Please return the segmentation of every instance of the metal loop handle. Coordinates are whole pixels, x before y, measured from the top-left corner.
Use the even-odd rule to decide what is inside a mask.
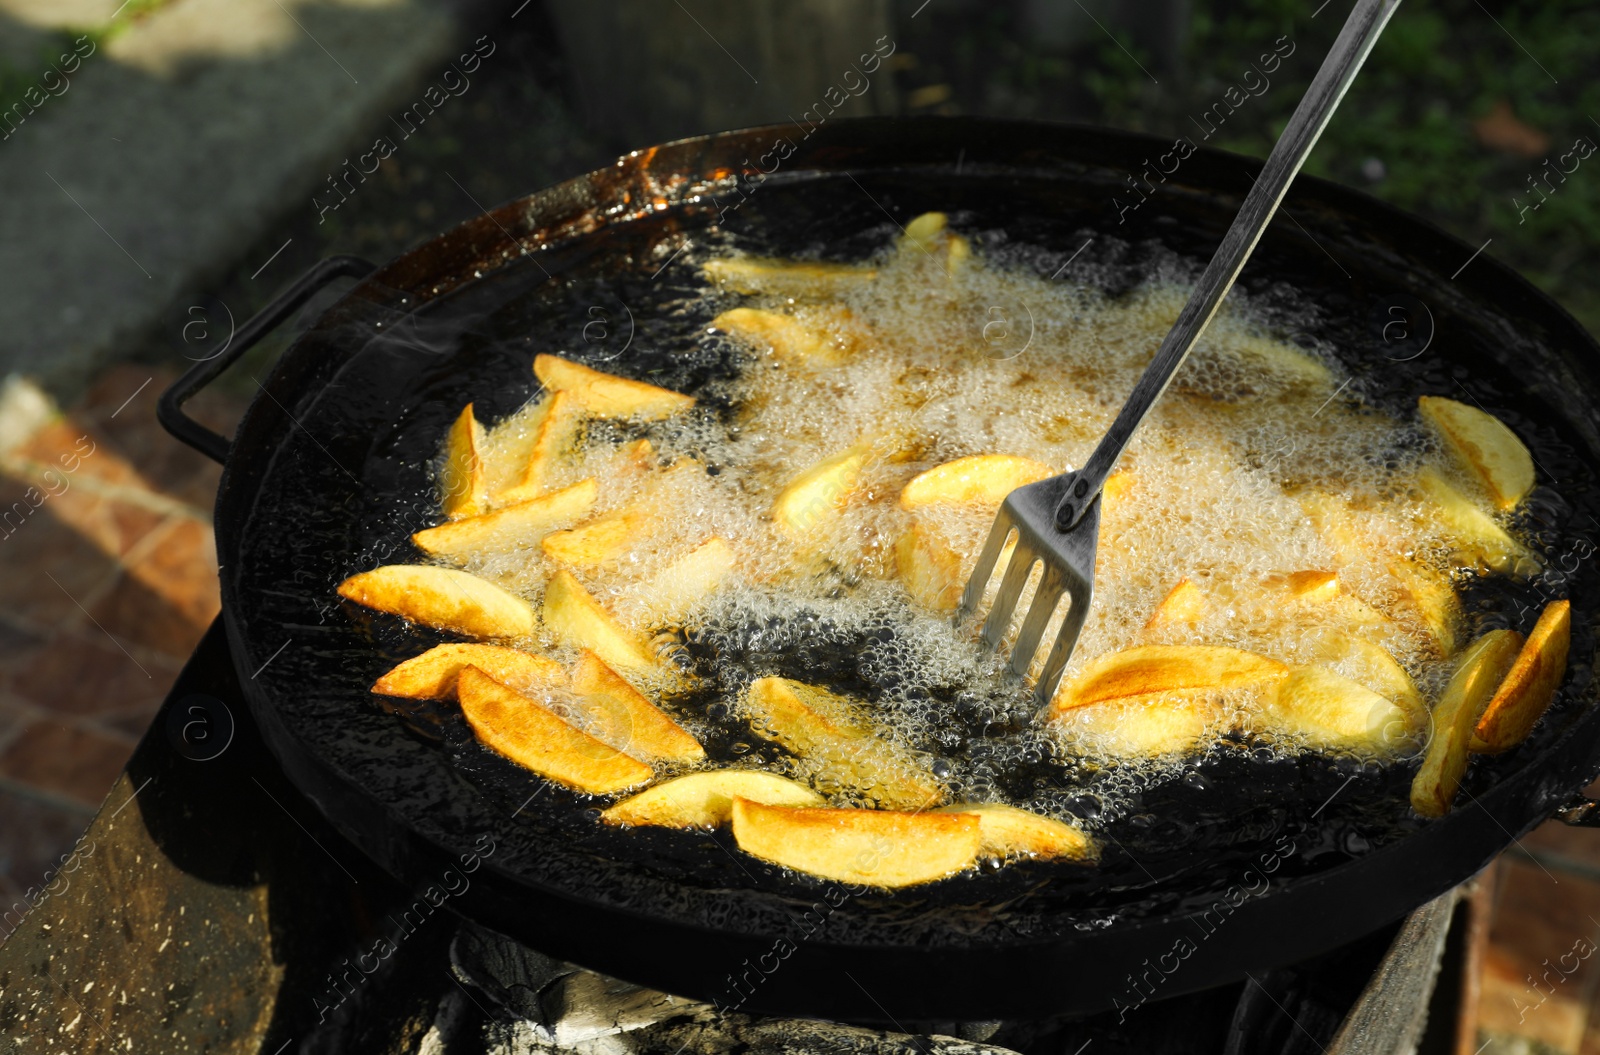
[[[173,437],[219,463],[225,463],[230,451],[230,441],[187,415],[183,409],[184,404],[237,360],[263,337],[299,309],[327,284],[341,277],[363,278],[376,270],[376,265],[355,256],[337,256],[320,261],[273,301],[243,324],[223,352],[195,364],[162,393],[157,405],[157,419]]]

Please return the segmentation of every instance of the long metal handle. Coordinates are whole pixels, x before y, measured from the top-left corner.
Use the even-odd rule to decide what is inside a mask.
[[[231,446],[227,439],[191,418],[183,410],[184,403],[212,381],[264,336],[296,311],[327,284],[340,277],[364,278],[377,269],[374,264],[353,256],[336,256],[321,261],[243,325],[222,352],[191,367],[161,395],[157,405],[158,421],[177,439],[219,463],[225,463]]]
[[[1071,483],[1055,512],[1056,527],[1066,531],[1075,525],[1099,492],[1134,433],[1164,391],[1224,299],[1295,177],[1400,0],[1359,0],[1269,156],[1262,171],[1175,323],[1104,437],[1081,469],[1069,475]]]

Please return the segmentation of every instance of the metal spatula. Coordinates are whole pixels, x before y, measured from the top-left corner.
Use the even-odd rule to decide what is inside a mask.
[[[1133,434],[1163,392],[1225,297],[1287,190],[1400,0],[1359,0],[1273,150],[1262,171],[1174,325],[1102,440],[1082,468],[1016,489],[1006,496],[964,591],[957,614],[958,624],[976,610],[1011,533],[1016,532],[1016,546],[983,629],[984,642],[998,650],[1034,565],[1043,562],[1043,574],[1020,631],[1009,666],[1020,678],[1030,668],[1045,629],[1064,593],[1071,602],[1034,690],[1039,707],[1049,704],[1075,646],[1092,601],[1102,486]]]

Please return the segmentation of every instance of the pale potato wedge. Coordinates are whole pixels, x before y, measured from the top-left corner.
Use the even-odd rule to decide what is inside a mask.
[[[487,503],[485,468],[481,454],[485,438],[484,427],[474,418],[473,404],[468,403],[447,433],[444,464],[440,480],[441,506],[445,515],[451,519],[472,516],[482,511]]]
[[[1011,490],[1055,474],[1049,466],[1030,458],[1010,455],[977,455],[957,459],[926,471],[913,478],[902,491],[899,500],[901,508],[910,511],[932,503],[945,502],[997,507]]]
[[[806,786],[776,774],[747,770],[717,770],[689,774],[666,781],[621,801],[600,814],[602,821],[609,824],[648,825],[687,829],[718,827],[731,821],[733,799],[740,798],[763,805],[795,807],[819,807],[825,804],[823,797]]]
[[[1538,563],[1531,552],[1518,542],[1487,514],[1481,511],[1470,499],[1455,488],[1432,466],[1426,466],[1418,473],[1417,480],[1423,493],[1431,502],[1441,522],[1453,536],[1464,558],[1481,563],[1494,570],[1509,573],[1517,570],[1520,564],[1537,569]]]
[[[1374,538],[1368,526],[1343,498],[1322,492],[1310,492],[1296,496],[1297,500],[1318,535],[1334,554],[1340,566],[1354,565],[1380,557],[1383,549]]]
[[[1221,710],[1210,698],[1212,690],[1185,690],[1101,703],[1051,713],[1053,728],[1080,752],[1095,757],[1138,759],[1201,754],[1221,735],[1216,727]]]
[[[910,595],[918,604],[936,611],[952,611],[957,604],[965,584],[961,572],[961,559],[939,531],[931,525],[915,519],[897,542],[895,549],[896,568],[900,580]]]
[[[582,424],[584,409],[576,395],[562,391],[555,391],[548,397],[518,482],[514,485],[496,493],[493,497],[499,503],[519,503],[545,494],[550,480],[563,459],[570,453]]]
[[[765,805],[736,797],[731,811],[733,836],[740,849],[764,860],[822,878],[886,888],[899,888],[939,880],[972,866],[982,840],[980,820],[969,814],[912,813],[884,810],[797,808]]]
[[[640,595],[645,608],[659,616],[680,616],[696,607],[728,580],[735,570],[736,557],[732,548],[724,538],[713,536],[694,549],[679,556],[655,573],[641,588]]]
[[[809,534],[830,520],[860,486],[864,468],[872,450],[867,444],[859,444],[815,464],[794,478],[780,493],[772,507],[773,522],[790,541],[803,542]]]
[[[938,804],[944,792],[914,756],[879,736],[851,701],[819,688],[779,677],[765,677],[752,682],[744,701],[753,729],[781,743],[799,757],[802,770],[826,793],[834,785],[851,789],[889,808],[919,809]]]
[[[422,565],[387,565],[349,577],[338,586],[339,595],[364,606],[406,618],[412,622],[477,638],[516,638],[532,634],[537,626],[533,608],[520,598],[483,579],[458,570]]]
[[[599,795],[609,794],[635,787],[652,779],[652,768],[570,725],[536,701],[500,683],[471,665],[460,673],[458,693],[462,711],[478,740],[499,754],[551,780],[584,793]]]
[[[1496,507],[1503,511],[1514,508],[1535,485],[1534,464],[1529,450],[1509,427],[1487,411],[1442,397],[1421,396],[1418,403],[1420,416],[1438,431],[1459,462],[1481,482]]]
[[[1323,361],[1303,350],[1285,342],[1252,335],[1230,335],[1221,339],[1222,347],[1234,353],[1254,367],[1274,373],[1287,380],[1305,384],[1328,385],[1333,381],[1333,372]]]
[[[1505,751],[1521,742],[1552,703],[1565,673],[1570,645],[1570,601],[1558,600],[1546,605],[1515,661],[1487,705],[1474,731],[1472,750],[1493,753]]]
[[[1177,582],[1159,604],[1145,624],[1147,630],[1177,623],[1195,624],[1204,616],[1207,608],[1207,600],[1203,590],[1186,577]]]
[[[1411,609],[1431,639],[1441,656],[1453,655],[1459,643],[1458,628],[1462,617],[1459,598],[1450,580],[1441,573],[1412,561],[1397,561],[1389,564],[1388,569],[1399,582]]]
[[[649,650],[641,637],[619,624],[567,570],[561,568],[551,579],[546,589],[543,607],[543,623],[563,644],[592,651],[613,668],[629,672],[658,672],[662,665]]]
[[[594,722],[593,734],[603,741],[642,760],[695,761],[705,758],[704,749],[697,740],[611,668],[592,651],[584,650],[572,675],[571,688],[578,696],[585,712]]]
[[[542,539],[541,548],[550,559],[574,567],[595,567],[619,558],[643,537],[651,533],[657,524],[657,518],[645,508],[627,507],[573,529],[551,533]]]
[[[899,244],[902,249],[931,251],[937,247],[948,227],[948,218],[945,213],[936,211],[919,214],[905,225]]]
[[[1098,850],[1091,838],[1081,830],[1058,820],[999,803],[960,803],[938,808],[937,813],[956,813],[974,816],[979,819],[981,839],[980,853],[1002,857],[1023,856],[1038,858],[1067,858],[1077,860],[1095,860]]]
[[[534,546],[550,531],[581,519],[592,510],[598,495],[598,484],[592,477],[572,486],[490,512],[457,520],[412,534],[413,541],[423,552],[460,561],[475,555]]]
[[[1285,664],[1261,655],[1225,646],[1199,645],[1144,645],[1097,657],[1058,691],[1052,708],[1057,712],[1113,700],[1181,690],[1241,687],[1282,678],[1289,670]]]
[[[1265,585],[1295,599],[1318,602],[1330,600],[1340,595],[1340,589],[1337,572],[1322,570],[1304,570],[1285,574],[1269,576]]]
[[[1365,754],[1388,755],[1403,752],[1414,745],[1412,719],[1400,705],[1367,687],[1317,664],[1296,668],[1278,683],[1259,715],[1263,730],[1295,741],[1314,749],[1347,750]]]
[[[838,366],[848,361],[856,354],[860,343],[853,314],[840,304],[810,310],[804,318],[788,313],[742,307],[725,311],[713,319],[712,326],[728,333],[787,362],[814,367]]]
[[[726,290],[743,294],[766,294],[788,298],[831,299],[873,281],[877,276],[877,270],[871,266],[825,262],[746,257],[710,260],[702,266],[702,273],[708,280]]]
[[[1398,705],[1407,713],[1409,726],[1419,734],[1424,733],[1427,717],[1427,705],[1409,674],[1382,646],[1356,634],[1340,630],[1328,630],[1319,635],[1314,651],[1321,665],[1343,668],[1335,673],[1347,672],[1352,679],[1372,689]]]
[[[568,676],[560,664],[548,658],[505,647],[484,644],[449,643],[440,645],[401,663],[384,674],[371,687],[372,693],[415,699],[452,700],[457,699],[457,681],[462,670],[470,664],[504,685],[517,689],[543,684],[562,684]]]
[[[534,359],[534,374],[549,391],[571,393],[589,415],[604,418],[631,418],[649,421],[664,419],[692,408],[696,401],[693,397],[655,386],[605,373],[553,355],[541,354]]]
[[[1438,818],[1449,811],[1466,768],[1473,732],[1492,694],[1513,665],[1523,645],[1523,636],[1516,631],[1501,629],[1484,634],[1465,650],[1453,675],[1433,710],[1433,725],[1423,761],[1413,781],[1410,793],[1411,807],[1420,815]]]
[[[522,480],[551,403],[551,393],[541,392],[498,424],[488,430],[483,455],[491,505],[495,504],[500,493],[519,484]]]

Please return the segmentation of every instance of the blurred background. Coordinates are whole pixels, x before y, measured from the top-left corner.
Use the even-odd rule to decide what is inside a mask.
[[[8,899],[40,881],[92,816],[217,607],[210,510],[218,470],[164,435],[153,419],[156,394],[185,368],[220,349],[239,324],[317,259],[346,252],[382,262],[499,203],[605,164],[618,153],[686,135],[793,119],[818,100],[863,51],[893,52],[843,114],[978,114],[1107,125],[1199,140],[1199,116],[1236,85],[1249,95],[1208,144],[1263,157],[1349,11],[1346,0],[239,0],[0,0],[0,890]],[[1400,9],[1306,168],[1419,214],[1527,275],[1591,328],[1600,326],[1600,159],[1586,160],[1600,139],[1600,4],[1544,0],[1411,0]],[[1600,971],[1585,965],[1538,1015],[1518,1014],[1550,934],[1586,931],[1600,913],[1600,839],[1541,829],[1503,862],[1479,1023],[1501,1051],[1600,1051],[1600,1016],[1589,1022]],[[226,431],[294,327],[260,345],[195,407],[197,416]],[[1262,55],[1276,50],[1282,65],[1262,73]]]

